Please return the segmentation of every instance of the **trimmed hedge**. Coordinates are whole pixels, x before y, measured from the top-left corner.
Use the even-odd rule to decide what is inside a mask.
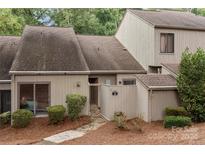
[[[11,112],[9,111],[7,112],[3,112],[5,113],[0,114],[0,125],[4,125],[9,123],[11,119]]]
[[[184,107],[178,107],[174,108],[168,107],[165,109],[165,115],[168,116],[189,116],[189,113],[186,111]]]
[[[49,118],[49,122],[52,124],[56,124],[64,120],[65,111],[66,111],[65,107],[62,105],[53,105],[55,106],[51,106],[47,108]]]
[[[68,116],[71,120],[75,120],[75,119],[79,118],[79,115],[82,110],[84,107],[87,100],[86,96],[82,96],[78,94],[70,94],[72,95],[67,95],[66,98],[67,108],[68,112]]]
[[[29,125],[32,119],[33,115],[33,113],[29,110],[23,109],[19,109],[13,113],[12,116],[13,123],[13,127],[18,128],[23,128]]]
[[[170,128],[174,126],[177,127],[181,127],[190,126],[192,121],[191,122],[191,118],[190,117],[182,116],[166,116],[164,120],[164,127],[166,128]]]

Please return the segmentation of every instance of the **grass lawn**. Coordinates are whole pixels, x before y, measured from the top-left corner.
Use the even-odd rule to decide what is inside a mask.
[[[65,121],[57,125],[49,125],[48,122],[48,118],[34,118],[29,126],[25,128],[13,128],[9,126],[8,126],[4,128],[0,128],[0,144],[30,144],[35,143],[40,141],[44,138],[61,132],[72,129],[74,129],[81,126],[89,123],[90,121],[90,117],[84,116],[86,117],[82,117],[78,120],[73,122],[65,118]]]
[[[188,128],[180,129],[179,128],[175,129],[167,129],[163,128],[163,122],[159,122],[145,123],[141,124],[141,126],[143,130],[143,132],[135,131],[137,130],[125,131],[117,129],[114,123],[112,122],[108,122],[108,123],[104,125],[98,129],[94,131],[90,132],[84,136],[83,137],[62,143],[63,144],[205,144],[205,123],[195,124],[192,126]]]

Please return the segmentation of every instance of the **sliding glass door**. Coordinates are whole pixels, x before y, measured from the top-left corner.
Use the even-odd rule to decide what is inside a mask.
[[[42,114],[46,112],[46,108],[49,106],[50,102],[50,88],[49,84],[41,83],[24,83],[19,85],[20,96],[19,94],[20,104],[20,108],[23,109],[27,109],[31,111],[36,115],[37,114]]]

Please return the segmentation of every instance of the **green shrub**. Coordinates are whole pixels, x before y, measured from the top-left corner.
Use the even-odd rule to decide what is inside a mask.
[[[10,122],[11,118],[11,112],[9,111],[7,112],[3,112],[5,113],[0,114],[0,125],[8,124]]]
[[[165,115],[168,116],[189,116],[188,112],[186,111],[184,107],[179,107],[173,108],[171,107],[167,107],[165,110]]]
[[[88,99],[84,96],[82,96],[78,94],[70,94],[72,95],[68,95],[66,96],[66,100],[67,106],[68,116],[71,120],[75,120],[75,119],[79,118],[79,115],[85,105],[85,104],[87,100]]]
[[[13,127],[20,128],[26,127],[31,122],[33,114],[31,111],[24,109],[18,109],[17,111],[12,114],[13,126]]]
[[[47,108],[49,118],[49,122],[52,124],[56,124],[64,120],[64,115],[66,110],[64,106],[62,105],[54,105],[56,106],[51,106]]]
[[[191,124],[191,119],[190,117],[182,116],[166,116],[164,122],[164,127],[166,128],[170,128],[174,126],[177,127],[181,127],[190,126]]]
[[[121,129],[126,129],[127,128],[126,123],[127,119],[126,121],[126,117],[124,113],[122,112],[115,112],[114,115],[114,122],[115,122],[117,127]]]
[[[198,48],[196,52],[194,51],[190,51],[187,49],[182,55],[181,61],[179,69],[179,73],[177,77],[177,87],[181,101],[182,101],[182,106],[190,113],[192,120],[192,121],[199,122],[204,122],[205,120],[205,90],[204,92],[205,86],[205,58],[205,54],[204,49]]]

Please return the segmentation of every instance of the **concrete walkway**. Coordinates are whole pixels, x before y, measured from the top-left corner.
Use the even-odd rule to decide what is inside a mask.
[[[80,127],[74,130],[70,130],[57,134],[51,136],[43,139],[44,140],[38,143],[35,144],[38,145],[50,145],[62,143],[62,142],[78,138],[83,136],[89,132],[90,131],[98,129],[98,128],[106,123],[106,120],[100,117],[97,118],[92,120],[94,121],[92,122],[91,123]]]

